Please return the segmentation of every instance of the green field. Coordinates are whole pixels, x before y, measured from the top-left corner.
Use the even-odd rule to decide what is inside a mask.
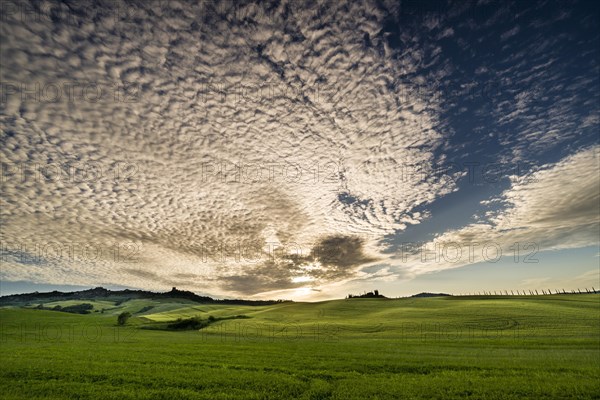
[[[117,305],[110,301],[73,301],[48,303],[44,306],[91,303],[98,312],[85,315],[18,307],[0,308],[1,335],[0,398],[7,399],[390,399],[400,398],[447,399],[600,399],[600,294],[547,296],[457,297],[390,299],[356,299],[311,303],[284,303],[268,306],[206,305],[183,301],[130,300]],[[146,329],[179,318],[220,318],[241,315],[250,318],[218,321],[199,331],[170,331]],[[125,310],[133,314],[126,326],[118,327],[115,318]]]

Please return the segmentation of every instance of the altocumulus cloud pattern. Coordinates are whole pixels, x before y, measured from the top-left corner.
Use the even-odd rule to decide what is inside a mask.
[[[481,2],[438,3],[422,8],[415,2],[267,2],[260,4],[229,2],[156,1],[40,2],[2,2],[0,119],[1,127],[3,280],[81,284],[115,284],[154,289],[177,286],[220,296],[284,297],[333,290],[357,279],[401,279],[481,261],[481,251],[471,259],[422,261],[419,253],[401,251],[400,236],[431,219],[432,208],[452,195],[475,198],[481,207],[460,225],[433,227],[424,240],[427,245],[492,241],[503,249],[517,242],[536,242],[542,250],[591,246],[598,242],[598,55],[598,29],[584,6],[565,9],[556,3],[544,8]],[[474,170],[485,165],[505,166],[491,179]]]

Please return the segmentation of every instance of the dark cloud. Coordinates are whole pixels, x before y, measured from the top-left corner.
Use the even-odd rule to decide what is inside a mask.
[[[340,271],[377,260],[376,258],[368,256],[364,252],[364,239],[355,236],[333,235],[324,238],[317,242],[311,253],[312,259],[316,260],[325,266],[329,266],[334,267]]]

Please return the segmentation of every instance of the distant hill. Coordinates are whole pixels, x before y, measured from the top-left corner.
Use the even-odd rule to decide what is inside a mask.
[[[416,298],[435,297],[447,296],[451,296],[450,294],[442,293],[433,293],[424,292],[417,294],[416,294],[409,297]]]
[[[155,292],[140,290],[111,290],[101,287],[97,287],[92,289],[70,292],[66,292],[54,291],[41,293],[37,292],[22,294],[9,295],[0,297],[0,305],[19,305],[25,303],[46,302],[68,300],[96,300],[100,299],[105,300],[126,301],[132,299],[184,299],[199,303],[231,304],[242,305],[270,305],[285,302],[291,302],[291,300],[255,300],[233,299],[216,299],[206,296],[200,296],[192,292],[174,288],[168,292]]]
[[[384,295],[380,294],[378,290],[373,291],[375,292],[368,292],[361,295],[357,295],[349,294],[347,298],[347,299],[358,298],[386,298]]]

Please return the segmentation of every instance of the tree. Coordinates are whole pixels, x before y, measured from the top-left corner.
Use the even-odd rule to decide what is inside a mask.
[[[120,325],[124,325],[131,316],[131,313],[127,312],[122,312],[118,317],[118,324]]]

